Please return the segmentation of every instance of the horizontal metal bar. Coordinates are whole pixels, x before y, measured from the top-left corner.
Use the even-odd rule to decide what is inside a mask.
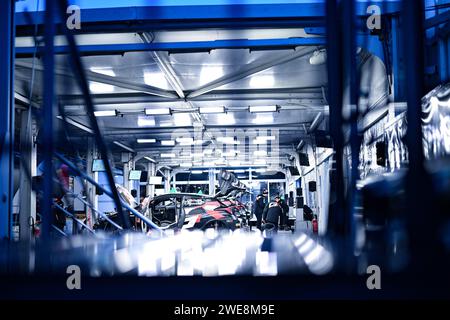
[[[425,29],[428,29],[439,25],[440,24],[446,23],[450,21],[450,11],[446,11],[444,12],[439,14],[431,18],[425,20],[424,25]]]
[[[85,228],[90,232],[94,234],[95,234],[95,231],[93,230],[88,226],[84,223],[78,219],[71,213],[61,206],[56,203],[53,203],[55,207],[56,206],[59,209],[67,216],[71,218],[77,223]]]
[[[129,104],[133,100],[133,104],[140,103],[177,102],[194,101],[192,102],[203,101],[234,100],[268,100],[291,99],[299,99],[324,101],[322,91],[320,87],[314,88],[301,88],[284,88],[262,89],[257,89],[219,90],[215,90],[197,97],[189,99],[171,98],[167,98],[139,93],[125,93],[103,94],[92,95],[98,108],[101,105],[111,104],[115,105],[120,104]],[[80,95],[59,95],[60,102],[67,107],[69,105],[83,105],[83,97]],[[191,93],[186,91],[187,94]]]
[[[94,208],[94,206],[87,201],[82,198],[79,194],[71,194],[74,196],[80,201],[86,205],[93,210],[93,211],[101,216],[119,230],[123,230],[123,228],[110,219],[106,214]]]
[[[94,185],[101,190],[107,195],[112,198],[113,196],[111,191],[105,189],[98,183],[96,181],[80,170],[72,163],[62,155],[58,153],[55,153],[55,156],[64,163],[72,170],[84,179]],[[146,217],[127,204],[124,200],[120,198],[122,206],[144,221],[147,225],[152,227],[157,230],[161,231],[161,228],[154,223]]]
[[[235,20],[240,19],[276,19],[299,18],[325,18],[325,1],[302,1],[287,3],[259,3],[255,2],[247,4],[231,3],[227,1],[215,1],[213,5],[205,5],[203,1],[183,1],[183,6],[161,1],[148,2],[139,0],[130,0],[125,3],[111,0],[106,2],[87,1],[79,3],[82,10],[82,23],[116,22],[121,21],[129,23],[136,21],[156,21],[160,23],[171,21],[182,20],[179,22],[194,20],[207,21],[213,19]],[[399,12],[401,0],[381,1],[369,1],[383,8],[385,13]],[[16,15],[17,25],[28,25],[24,11],[28,9],[26,3],[18,2]],[[367,16],[367,1],[357,1],[356,6],[356,15]],[[43,12],[31,12],[33,21],[39,24],[43,23]],[[272,20],[267,20],[265,24],[270,24]]]
[[[180,52],[206,52],[217,49],[244,49],[259,50],[282,49],[292,49],[299,46],[316,46],[325,44],[324,38],[318,37],[313,37],[309,38],[270,39],[261,39],[251,40],[247,39],[227,40],[204,41],[184,42],[145,43],[111,44],[89,45],[82,45],[78,46],[80,54],[87,55],[96,55],[103,54],[107,55],[114,54],[122,54],[128,52],[157,51]],[[16,47],[16,58],[32,57],[36,49],[33,45],[29,47]],[[66,54],[70,52],[69,46],[55,46],[55,54]],[[37,47],[37,53],[41,54],[45,52],[45,47]]]
[[[52,229],[53,229],[62,235],[62,236],[67,237],[67,234],[55,226],[56,225],[51,225]]]

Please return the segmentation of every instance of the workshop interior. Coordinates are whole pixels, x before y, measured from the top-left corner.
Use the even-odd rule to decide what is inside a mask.
[[[1,0],[0,7],[0,277],[1,298],[12,299],[106,298],[117,299],[305,299],[450,298],[450,0],[157,0]],[[81,272],[81,290],[72,290],[66,280],[74,271]]]

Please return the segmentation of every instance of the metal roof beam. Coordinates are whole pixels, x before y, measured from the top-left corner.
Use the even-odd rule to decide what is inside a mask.
[[[191,99],[200,96],[217,88],[242,79],[275,66],[283,64],[288,62],[311,54],[315,51],[319,49],[319,47],[307,47],[305,48],[301,48],[297,50],[293,53],[288,54],[282,57],[278,57],[269,59],[265,61],[257,61],[247,65],[240,70],[227,75],[222,76],[218,79],[211,82],[190,93],[186,98]]]

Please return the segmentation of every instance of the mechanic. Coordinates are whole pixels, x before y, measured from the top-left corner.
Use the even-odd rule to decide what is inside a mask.
[[[283,212],[280,223],[281,223],[281,225],[285,227],[285,230],[289,230],[288,224],[289,218],[289,207],[285,200],[280,198],[279,197],[280,201],[279,202]]]
[[[265,208],[263,212],[262,221],[264,225],[264,229],[268,229],[269,228],[274,227],[274,231],[278,230],[279,224],[279,220],[281,219],[283,223],[283,210],[281,206],[280,200],[281,200],[279,196],[276,196],[273,202],[270,202]]]
[[[263,212],[265,208],[264,198],[262,194],[258,194],[254,203],[253,208],[253,213],[255,216],[257,220],[256,226],[260,231],[261,229],[261,224]]]

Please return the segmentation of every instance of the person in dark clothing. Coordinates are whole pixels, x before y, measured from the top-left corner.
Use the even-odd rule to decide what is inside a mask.
[[[313,211],[310,207],[305,204],[303,207],[303,217],[304,221],[312,221],[314,218]]]
[[[285,201],[281,199],[280,200],[279,202],[283,212],[281,222],[280,220],[281,225],[283,225],[287,227],[289,218],[289,207]]]
[[[253,206],[253,213],[255,216],[257,220],[256,227],[261,230],[261,225],[262,217],[265,206],[264,202],[264,198],[262,194],[257,195],[257,196]]]
[[[276,230],[277,230],[279,226],[279,221],[281,217],[282,220],[283,212],[281,205],[280,200],[280,199],[278,196],[274,198],[275,201],[269,203],[265,208],[263,212],[262,221],[265,225],[264,228],[267,228],[267,225],[273,225],[275,229]]]

